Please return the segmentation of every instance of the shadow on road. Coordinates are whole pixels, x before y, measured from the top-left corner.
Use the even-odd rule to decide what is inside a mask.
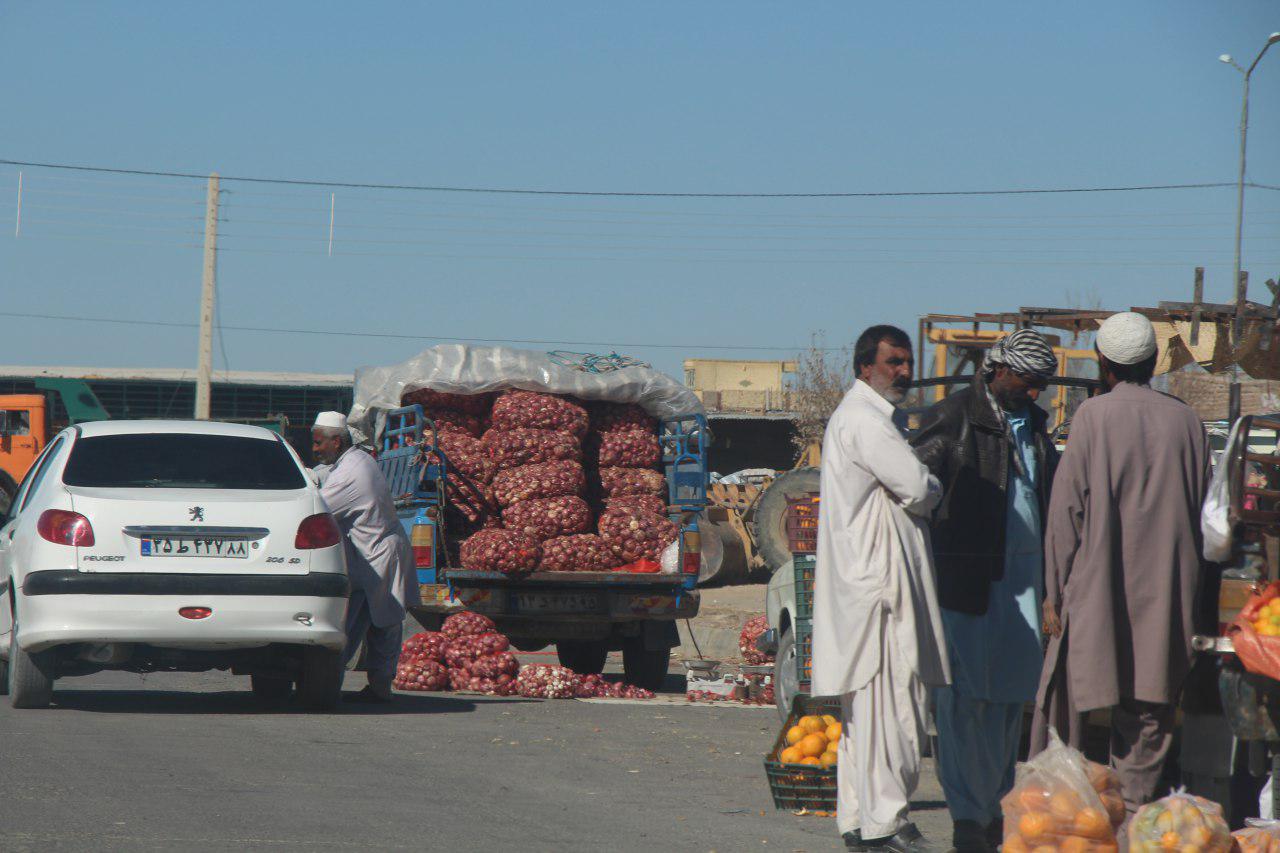
[[[471,698],[455,697],[444,695],[413,695],[397,694],[394,703],[379,705],[344,702],[330,712],[308,712],[291,703],[272,705],[255,699],[252,694],[244,691],[200,692],[167,692],[147,690],[74,690],[64,691],[55,691],[53,708],[93,713],[201,715],[235,714],[276,715],[390,716],[474,712],[478,703]],[[479,700],[484,703],[504,704],[537,701],[515,698],[501,699],[496,698]]]

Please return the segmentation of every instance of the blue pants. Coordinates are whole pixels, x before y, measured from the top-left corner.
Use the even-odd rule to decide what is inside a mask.
[[[388,626],[380,627],[373,625],[367,599],[363,591],[354,589],[350,597],[345,625],[347,641],[344,657],[344,665],[349,663],[358,652],[362,639],[366,646],[366,668],[370,683],[381,683],[389,686],[395,675],[401,648],[402,623],[398,622]]]
[[[952,821],[969,820],[985,826],[1001,816],[1000,800],[1013,787],[1015,767],[1020,743],[1024,703],[989,702],[960,695],[952,686],[936,688],[935,695],[938,738],[938,772]]]

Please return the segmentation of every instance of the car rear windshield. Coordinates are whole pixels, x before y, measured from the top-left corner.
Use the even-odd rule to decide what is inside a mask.
[[[75,441],[63,475],[64,484],[71,486],[121,488],[172,488],[282,490],[300,489],[306,485],[303,474],[281,441],[234,436],[201,434],[154,433],[85,437]]]

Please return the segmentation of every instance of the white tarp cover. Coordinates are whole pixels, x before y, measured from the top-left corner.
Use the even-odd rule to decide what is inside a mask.
[[[555,363],[546,352],[510,348],[448,344],[431,347],[404,362],[392,366],[358,368],[355,373],[354,400],[347,422],[357,443],[369,443],[381,429],[387,410],[398,408],[404,394],[424,388],[453,393],[479,393],[516,388],[526,390],[570,395],[583,399],[639,404],[652,416],[666,418],[705,414],[702,404],[692,390],[666,375],[649,367],[627,367],[603,373],[589,373]]]

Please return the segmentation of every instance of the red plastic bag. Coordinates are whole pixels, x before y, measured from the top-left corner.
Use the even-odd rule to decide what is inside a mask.
[[[1235,652],[1248,672],[1274,679],[1280,679],[1280,625],[1271,625],[1272,602],[1280,596],[1280,582],[1273,582],[1260,592],[1251,597],[1227,629],[1227,634],[1232,640]],[[1280,615],[1280,602],[1273,611]],[[1262,633],[1276,630],[1277,634]]]

